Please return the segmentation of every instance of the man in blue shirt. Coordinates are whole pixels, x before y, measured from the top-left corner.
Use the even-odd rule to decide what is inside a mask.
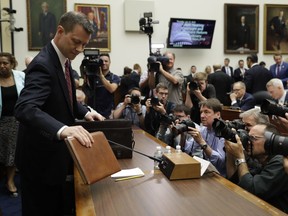
[[[224,138],[216,137],[214,129],[212,127],[215,118],[219,119],[222,108],[220,101],[214,98],[211,98],[206,100],[199,103],[200,107],[200,111],[201,123],[200,129],[189,127],[188,133],[191,134],[195,141],[195,145],[193,146],[186,142],[185,150],[186,152],[190,150],[192,156],[193,152],[197,146],[201,147],[203,151],[203,158],[211,162],[215,166],[222,176],[226,176],[225,156],[224,147]]]

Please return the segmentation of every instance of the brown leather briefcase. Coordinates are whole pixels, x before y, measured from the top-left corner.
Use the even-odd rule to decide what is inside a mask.
[[[68,148],[70,152],[76,166],[81,176],[84,183],[87,184],[92,184],[121,170],[120,166],[105,136],[102,132],[93,132],[91,134],[94,140],[94,142],[91,148],[88,148],[80,144],[78,140],[72,137],[69,137],[65,139]]]
[[[84,121],[77,121],[76,124],[78,125],[82,125],[85,129],[91,133],[91,132],[98,131],[102,131],[105,135],[117,159],[132,158],[132,155],[133,157],[132,151],[116,144],[114,143],[118,143],[122,145],[131,149],[132,148],[133,150],[135,144],[133,136],[132,128],[132,124],[130,120],[122,119],[106,119],[108,120],[100,121],[94,121],[90,122]]]

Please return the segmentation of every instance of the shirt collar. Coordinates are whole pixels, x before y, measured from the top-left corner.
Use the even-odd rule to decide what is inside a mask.
[[[55,50],[60,61],[63,71],[65,71],[65,63],[67,59],[61,52],[58,48],[54,41],[54,38],[51,42],[53,47],[54,47]]]

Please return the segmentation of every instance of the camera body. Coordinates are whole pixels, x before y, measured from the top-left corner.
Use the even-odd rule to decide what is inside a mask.
[[[133,95],[130,96],[131,100],[131,104],[139,104],[141,100],[140,99],[138,95],[131,94]]]
[[[172,127],[172,133],[175,137],[176,136],[184,132],[188,131],[188,127],[192,127],[195,128],[195,124],[192,120],[188,119],[186,120],[181,121],[179,124],[178,124]]]
[[[232,142],[237,142],[236,139],[236,133],[239,136],[243,146],[246,150],[249,140],[249,136],[247,131],[241,128],[236,128],[231,126],[235,126],[234,124],[227,122],[227,123],[224,121],[220,119],[217,119],[215,118],[213,123],[212,126],[215,132],[215,135],[218,137],[222,137]],[[233,128],[237,131],[233,131],[232,129]],[[245,128],[245,125],[244,126]]]
[[[274,101],[272,100],[266,99],[262,101],[261,108],[261,113],[265,114],[266,115],[274,115],[282,117],[286,118],[285,117],[285,113],[288,112],[288,108],[284,106],[278,104]]]
[[[154,72],[158,72],[160,66],[158,62],[162,62],[160,63],[165,67],[169,62],[169,58],[165,56],[159,55],[150,55],[152,56],[148,57],[147,61],[148,63],[149,71]]]
[[[100,57],[100,53],[99,49],[87,48],[85,48],[84,51],[84,59],[83,59],[80,67],[81,69],[81,76],[83,72],[83,75],[90,76],[99,75],[100,68],[103,64],[102,58],[101,60]]]
[[[192,80],[189,84],[189,87],[191,91],[193,91],[199,89],[200,89],[200,87],[198,83],[199,82],[193,81]]]
[[[169,115],[166,113],[165,115],[161,115],[160,118],[160,122],[165,124],[170,125],[174,122],[175,122],[176,119],[174,115],[171,113]]]
[[[154,106],[158,106],[159,104],[159,99],[155,97],[152,97],[150,101],[151,105]]]
[[[270,155],[275,155],[280,154],[278,155],[288,156],[288,137],[280,136],[282,135],[277,135],[269,131],[265,131],[264,136],[266,139],[264,146],[266,152]]]

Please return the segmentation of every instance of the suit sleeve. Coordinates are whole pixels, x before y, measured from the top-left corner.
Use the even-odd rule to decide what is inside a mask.
[[[244,78],[244,82],[246,86],[246,91],[249,93],[251,93],[253,84],[252,75],[250,71],[247,71],[245,74]]]

